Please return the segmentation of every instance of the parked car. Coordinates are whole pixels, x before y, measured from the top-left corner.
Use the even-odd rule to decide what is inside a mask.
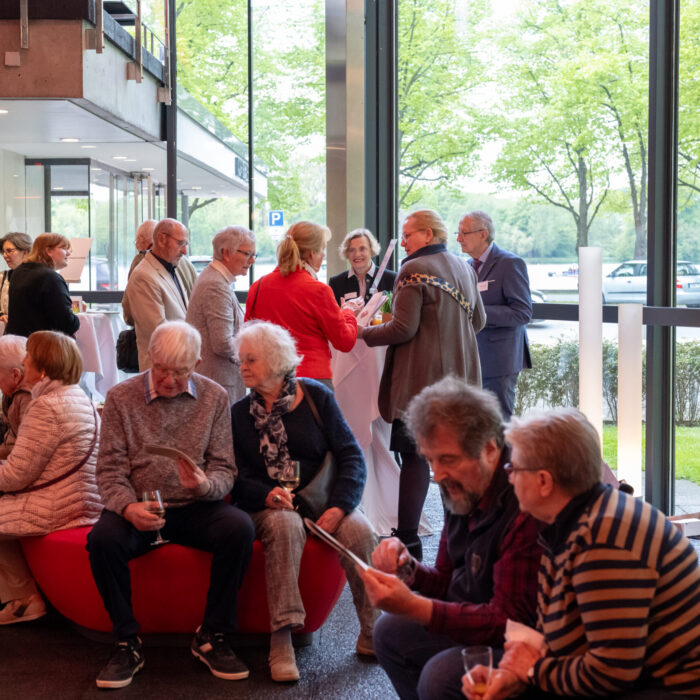
[[[539,290],[531,289],[530,291],[532,303],[546,303],[546,298],[544,294]],[[545,319],[540,319],[532,318],[528,325],[530,326],[539,325],[545,323]]]
[[[193,265],[197,273],[200,274],[203,270],[212,260],[212,256],[189,256],[189,260]]]
[[[603,281],[603,304],[633,303],[647,304],[647,262],[643,260],[634,260],[624,262],[607,275]],[[687,261],[678,261],[676,269],[676,300],[678,305],[685,305],[689,307],[700,307],[700,271],[696,265]]]

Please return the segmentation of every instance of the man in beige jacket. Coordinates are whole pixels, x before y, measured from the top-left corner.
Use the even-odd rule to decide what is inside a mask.
[[[185,255],[190,237],[185,226],[174,219],[167,218],[160,221],[154,229],[152,248],[134,270],[127,284],[124,294],[123,307],[133,318],[136,335],[140,372],[150,368],[151,364],[147,351],[151,336],[155,328],[164,321],[185,320],[187,307],[197,273]]]

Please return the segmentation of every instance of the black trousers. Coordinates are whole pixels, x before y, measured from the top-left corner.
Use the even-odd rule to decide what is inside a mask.
[[[213,632],[228,633],[234,631],[238,591],[251,556],[255,533],[252,521],[245,512],[222,501],[212,502],[201,501],[183,507],[166,509],[166,524],[162,531],[163,537],[171,542],[211,552],[213,556],[203,626]],[[122,516],[106,509],[87,537],[87,546],[93,577],[112,621],[117,640],[123,641],[138,634],[139,625],[132,611],[129,561],[152,550],[151,542],[156,538],[154,531],[141,532]]]

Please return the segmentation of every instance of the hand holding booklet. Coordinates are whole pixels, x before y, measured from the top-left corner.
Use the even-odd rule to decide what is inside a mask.
[[[368,570],[370,566],[347,548],[326,531],[309,518],[304,518],[304,523],[310,532],[316,536],[340,554],[350,558],[353,562],[364,570]]]
[[[175,448],[163,445],[153,444],[144,444],[144,450],[149,454],[171,458],[176,461],[181,459],[188,463],[192,468],[193,470],[197,468],[197,466],[190,456],[183,452]]]
[[[371,321],[381,306],[389,296],[384,292],[375,292],[357,317],[357,322],[359,326],[366,327]]]

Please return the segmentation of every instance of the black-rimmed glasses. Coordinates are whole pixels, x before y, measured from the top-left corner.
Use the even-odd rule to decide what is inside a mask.
[[[252,260],[254,261],[257,257],[257,253],[256,252],[252,252],[246,251],[240,249],[236,249],[236,252],[241,254],[245,256],[247,259]]]
[[[176,243],[179,248],[186,247],[189,245],[189,241],[185,239],[178,239],[176,238],[172,235],[166,232],[162,232],[162,233],[176,242]]]
[[[482,228],[479,228],[471,231],[457,231],[453,234],[457,237],[461,235],[464,236],[480,232],[486,229]]]
[[[536,471],[540,471],[542,468],[529,468],[517,467],[513,466],[509,461],[508,463],[504,464],[504,471],[508,474],[519,472]]]

